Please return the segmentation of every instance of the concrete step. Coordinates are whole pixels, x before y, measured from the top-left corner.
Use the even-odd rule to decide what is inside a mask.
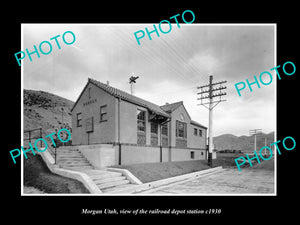
[[[126,180],[113,181],[104,183],[97,185],[99,188],[101,190],[105,188],[107,188],[121,185],[130,183],[129,181],[125,179]]]
[[[77,167],[88,166],[92,166],[90,164],[86,163],[82,163],[74,164],[71,163],[67,164],[58,164],[62,167]]]
[[[66,151],[80,151],[76,148],[77,149],[71,148],[65,148],[60,146],[60,147],[57,148],[57,150]]]
[[[78,148],[76,148],[73,146],[59,146],[59,149],[70,150],[78,150]]]
[[[56,151],[57,155],[82,155],[82,153],[78,152],[62,152]]]
[[[57,157],[57,162],[61,162],[72,161],[76,162],[79,161],[84,161],[88,162],[87,159],[81,157],[73,158],[65,158],[67,157],[63,158]]]
[[[126,184],[113,187],[107,188],[100,190],[104,193],[108,193],[108,194],[112,193],[113,195],[113,193],[117,194],[118,193],[129,194],[133,192],[135,187],[139,185],[135,184],[132,184],[128,183],[130,184]]]
[[[57,148],[57,150],[56,148],[57,152],[67,152],[65,153],[74,152],[81,152],[78,150],[69,150]]]
[[[85,159],[87,159],[81,156],[57,156],[57,158],[56,156],[57,160],[74,160]]]
[[[127,178],[123,176],[115,176],[113,177],[108,177],[100,179],[93,179],[94,182],[98,185],[111,182],[124,180]]]
[[[79,152],[65,153],[61,152],[63,153],[59,152],[57,152],[57,155],[62,156],[79,156],[84,157],[84,155],[83,154]]]
[[[81,166],[79,167],[84,166],[91,166],[89,163],[81,162],[76,163],[72,162],[68,162],[70,163],[60,163],[59,165],[63,167],[78,167]]]
[[[122,175],[121,173],[117,174],[114,174],[104,173],[102,174],[88,175],[92,178],[90,179],[97,180],[103,179],[107,178],[116,177],[121,177]]]
[[[57,152],[55,153],[59,156],[79,156],[83,157],[83,155],[79,152],[72,152],[68,153],[62,152]]]
[[[84,163],[90,164],[86,158],[79,152],[72,152],[68,153],[62,152],[64,153],[58,153],[57,156],[57,160],[59,164],[68,164],[72,162],[77,163],[81,162]]]
[[[120,176],[123,174],[119,172],[115,172],[103,170],[98,170],[94,169],[96,170],[85,171],[85,173],[91,177],[105,175],[116,175]]]
[[[59,166],[62,168],[70,170],[79,171],[84,172],[86,170],[90,170],[95,169],[91,166]]]
[[[62,161],[71,161],[86,160],[87,162],[87,159],[82,156],[78,156],[74,157],[70,156],[72,157],[66,157],[68,156],[64,157],[57,156],[56,158]]]

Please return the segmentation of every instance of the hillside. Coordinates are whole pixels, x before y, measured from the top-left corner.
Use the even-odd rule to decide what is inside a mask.
[[[226,134],[215,137],[214,137],[213,141],[216,149],[219,150],[241,150],[244,152],[253,152],[254,150],[254,136],[246,136],[244,135],[239,137],[231,134]],[[257,149],[258,151],[261,147],[265,146],[265,138],[267,138],[267,144],[268,146],[272,143],[274,142],[274,132],[272,132],[268,134],[261,133],[263,134],[257,136]]]
[[[43,127],[43,134],[48,134],[52,132],[56,129],[60,129],[62,125],[71,127],[71,109],[74,103],[74,102],[56,95],[46,92],[42,91],[28,90],[24,89],[24,96],[23,100],[24,106],[24,117],[23,115],[24,130],[33,129]]]

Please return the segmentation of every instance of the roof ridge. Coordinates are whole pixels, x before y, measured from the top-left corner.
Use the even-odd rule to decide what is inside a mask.
[[[169,105],[172,105],[180,103],[183,104],[183,101],[177,101],[179,102],[167,103],[161,106]]]
[[[148,101],[131,94],[114,87],[103,83],[94,79],[90,78],[88,78],[88,82],[90,82],[97,86],[108,93],[114,96],[114,97],[118,97],[122,99],[126,100],[134,104],[142,106],[149,109],[149,110],[166,117],[170,117],[169,116],[165,111],[160,108],[160,106]]]
[[[183,102],[184,101],[177,101],[179,102],[172,103],[168,104],[170,103],[160,106],[161,109],[167,112],[176,110],[180,105],[183,105],[184,107]]]

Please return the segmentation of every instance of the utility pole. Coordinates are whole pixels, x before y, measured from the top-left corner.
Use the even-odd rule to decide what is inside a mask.
[[[256,143],[256,136],[262,133],[261,130],[263,129],[252,129],[254,130],[249,130],[249,133],[250,135],[254,135],[254,150],[256,153],[257,148]]]
[[[221,99],[221,96],[226,95],[226,92],[224,92],[220,91],[227,88],[226,86],[222,86],[222,84],[228,82],[226,81],[222,81],[214,83],[213,82],[213,77],[211,74],[209,77],[209,84],[207,85],[197,87],[197,89],[201,89],[199,93],[196,93],[201,96],[196,100],[201,100],[201,103],[197,105],[202,105],[208,109],[209,111],[209,147],[208,160],[208,164],[211,168],[212,166],[212,161],[213,141],[213,108],[221,102],[226,101],[226,100]],[[219,100],[215,100],[216,97],[219,97]],[[203,100],[208,99],[208,102]],[[209,93],[205,95],[202,95],[206,93]],[[218,85],[220,86],[215,86]]]

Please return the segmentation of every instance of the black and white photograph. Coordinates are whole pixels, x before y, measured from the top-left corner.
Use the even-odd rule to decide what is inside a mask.
[[[19,3],[12,7],[5,7],[3,35],[3,63],[5,70],[2,81],[3,155],[2,163],[4,206],[3,215],[10,219],[19,217],[32,224],[44,222],[61,223],[66,219],[68,223],[113,222],[114,218],[124,223],[139,220],[143,223],[153,221],[172,223],[172,219],[186,223],[196,219],[197,223],[238,223],[248,221],[255,223],[271,222],[280,218],[292,219],[297,216],[297,207],[292,205],[296,198],[298,164],[297,141],[297,75],[296,7],[290,3],[273,4],[213,2],[192,7],[174,2],[165,6],[151,2],[116,4],[112,7],[105,3],[71,2],[43,5],[26,2],[24,7]]]
[[[276,24],[188,24],[182,21],[178,24],[167,22],[156,24],[22,24],[22,44],[26,54],[20,53],[23,78],[23,146],[29,159],[23,158],[23,195],[29,195],[90,195],[276,195],[276,164],[274,160],[277,151],[275,147],[276,113],[276,71],[270,69],[276,67]],[[288,72],[294,67],[286,65]],[[66,143],[62,136],[69,139]],[[33,155],[33,150],[39,154]]]

